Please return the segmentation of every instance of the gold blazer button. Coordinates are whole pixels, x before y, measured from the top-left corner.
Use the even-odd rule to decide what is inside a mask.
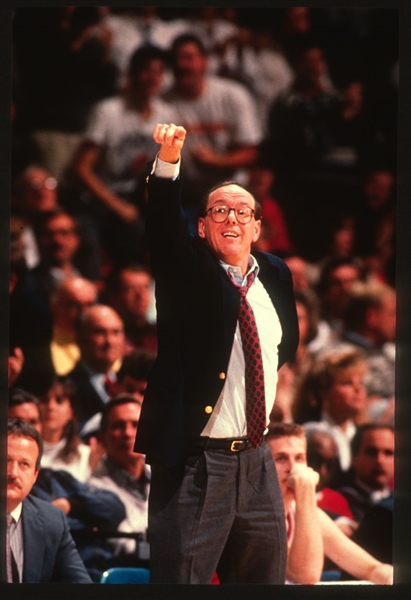
[[[224,372],[220,372],[222,373],[219,373],[219,379],[224,380],[226,378],[226,374]]]
[[[206,406],[205,408],[205,412],[208,414],[212,413],[213,409],[211,406]]]

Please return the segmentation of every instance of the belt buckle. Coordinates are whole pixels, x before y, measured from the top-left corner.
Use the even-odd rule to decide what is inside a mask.
[[[244,442],[244,440],[234,440],[231,442],[230,451],[233,452],[237,452],[241,451],[242,447],[238,448],[235,446],[238,445],[242,446],[242,445]]]

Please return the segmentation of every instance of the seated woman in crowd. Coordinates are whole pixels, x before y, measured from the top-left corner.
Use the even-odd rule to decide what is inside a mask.
[[[74,387],[68,380],[62,381],[55,379],[44,394],[39,396],[42,427],[42,434],[44,442],[44,451],[41,466],[57,470],[64,470],[70,472],[77,480],[85,482],[89,478],[92,469],[97,463],[100,457],[95,454],[88,445],[82,443],[77,433],[77,422],[72,403]]]
[[[361,351],[352,348],[344,347],[339,350],[331,350],[320,355],[313,364],[311,368],[303,379],[296,395],[293,411],[293,419],[296,423],[305,424],[313,421],[323,423],[324,429],[333,434],[338,446],[341,470],[345,471],[349,468],[351,460],[350,442],[355,433],[358,420],[363,418],[367,404],[367,396],[364,379],[368,369],[367,363]]]
[[[393,566],[380,562],[346,536],[325,512],[317,507],[316,492],[319,476],[317,472],[307,466],[306,455],[306,440],[303,427],[293,423],[277,423],[272,425],[266,437],[266,442],[270,448],[278,475],[284,501],[288,541],[287,578],[289,583],[314,584],[319,582],[324,568],[324,557],[328,558],[343,571],[348,572],[353,578],[368,581],[377,584],[393,584]]]

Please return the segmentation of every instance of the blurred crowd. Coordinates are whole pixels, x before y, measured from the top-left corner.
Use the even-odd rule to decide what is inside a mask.
[[[307,463],[321,474],[316,500],[346,534],[382,561],[391,562],[394,435],[396,294],[395,289],[396,153],[398,74],[397,13],[389,8],[128,8],[73,7],[16,7],[13,16],[12,145],[9,398],[9,416],[27,419],[42,432],[44,447],[41,475],[31,492],[58,505],[65,511],[84,562],[95,582],[110,565],[148,565],[147,508],[151,470],[133,448],[145,387],[157,350],[154,287],[144,229],[146,206],[145,187],[146,166],[157,150],[151,135],[156,122],[175,122],[188,131],[182,162],[183,204],[190,226],[195,230],[197,204],[206,190],[220,181],[235,179],[248,188],[262,204],[262,234],[255,248],[283,257],[293,274],[301,339],[294,360],[281,368],[270,430],[280,423],[302,424],[307,436]],[[112,492],[125,505],[122,512],[110,496],[96,502],[95,488]],[[339,570],[334,563],[323,570]]]

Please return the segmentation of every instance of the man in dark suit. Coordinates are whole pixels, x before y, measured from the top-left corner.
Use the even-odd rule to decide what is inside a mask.
[[[49,503],[28,495],[38,476],[42,451],[42,440],[37,430],[21,419],[9,419],[8,425],[7,482],[7,520],[8,524],[6,557],[7,561],[7,582],[26,583],[58,582],[77,583],[91,583],[91,580],[81,559],[71,536],[66,518],[63,512]]]
[[[114,393],[116,377],[115,370],[120,366],[124,351],[124,328],[122,320],[116,311],[109,306],[101,304],[96,304],[85,309],[81,316],[78,341],[80,349],[81,357],[72,370],[67,374],[67,378],[75,384],[76,390],[74,398],[74,404],[80,430],[85,423],[100,411],[104,405]]]
[[[153,135],[160,148],[149,178],[147,228],[156,291],[159,352],[149,377],[134,450],[145,454],[152,471],[149,505],[149,526],[151,582],[209,583],[216,570],[221,583],[284,583],[287,554],[284,509],[277,476],[263,435],[275,397],[278,368],[293,356],[298,342],[298,328],[291,275],[285,264],[277,257],[259,252],[251,255],[251,245],[257,240],[261,230],[260,207],[251,194],[237,183],[224,183],[211,191],[200,210],[197,236],[190,235],[180,204],[180,152],[187,134],[182,126],[158,124]],[[252,403],[260,406],[259,416],[249,418]],[[248,320],[249,329],[245,331],[244,320]]]
[[[344,483],[340,486],[338,491],[345,496],[349,504],[355,520],[360,522],[368,510],[383,500],[393,498],[394,458],[394,431],[391,425],[372,423],[367,423],[359,427],[351,442],[352,460],[351,468]]]

